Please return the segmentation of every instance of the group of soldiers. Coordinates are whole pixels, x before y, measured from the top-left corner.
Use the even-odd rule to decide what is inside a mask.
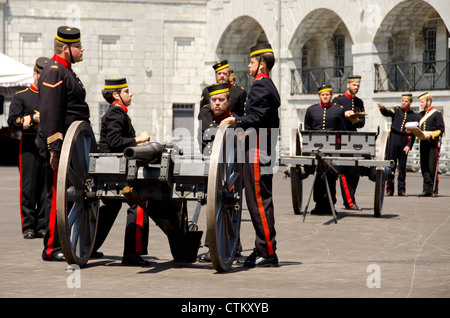
[[[52,58],[41,57],[36,60],[33,75],[34,81],[29,88],[16,93],[11,103],[8,123],[11,128],[22,131],[19,166],[20,176],[20,206],[23,238],[43,237],[42,259],[48,261],[64,261],[64,257],[58,236],[56,217],[57,178],[59,159],[65,135],[70,125],[76,121],[90,122],[90,113],[84,85],[72,69],[72,64],[82,62],[84,49],[81,44],[81,33],[78,28],[62,26],[57,29],[54,41],[54,54]],[[204,131],[222,125],[231,125],[244,128],[279,128],[278,109],[280,105],[280,97],[269,75],[276,60],[270,44],[264,43],[251,47],[249,71],[255,80],[248,95],[243,88],[234,85],[231,81],[233,77],[227,61],[214,65],[217,83],[205,89],[202,96],[199,115]],[[246,160],[244,177],[246,196],[256,235],[254,252],[245,260],[244,266],[277,266],[276,244],[272,195],[272,175],[262,173],[262,166],[258,157],[256,161]],[[100,139],[98,145],[98,152],[123,152],[127,147],[140,145],[150,140],[150,135],[145,131],[137,136],[128,113],[133,97],[125,77],[106,79],[102,95],[110,105],[101,121]],[[138,205],[129,202],[122,263],[126,265],[145,266],[149,264],[142,256],[148,254],[148,216]],[[102,257],[102,253],[98,251],[106,238],[122,206],[121,201],[103,200],[99,213],[99,221],[96,239],[91,257]],[[256,154],[261,157],[271,155],[258,142]],[[209,149],[210,144],[204,143],[204,148]],[[246,149],[247,160],[250,149]]]
[[[69,126],[74,122],[79,120],[89,122],[90,114],[89,107],[85,100],[86,92],[84,85],[72,69],[72,64],[82,62],[84,49],[81,44],[80,29],[62,26],[57,29],[54,41],[54,54],[52,58],[41,57],[36,60],[33,73],[34,81],[29,88],[16,93],[11,102],[8,123],[11,128],[22,131],[19,160],[20,182],[20,206],[23,237],[27,239],[42,237],[44,245],[42,259],[48,261],[61,261],[65,260],[59,241],[56,218],[56,201],[58,164],[64,137]],[[132,94],[125,78],[105,79],[103,97],[111,105],[103,117],[98,152],[123,152],[126,147],[139,145],[150,139],[149,133],[143,132],[137,136],[127,113],[132,101]],[[147,254],[148,232],[148,218],[139,206],[130,203],[127,212],[127,216],[122,263],[128,265],[145,265],[149,263],[140,256]],[[102,219],[99,225],[92,258],[102,256],[98,249],[104,241],[122,205],[121,202],[106,200],[98,211]]]
[[[413,98],[412,94],[403,94],[400,108],[399,106],[388,109],[382,104],[377,104],[382,115],[392,118],[392,122],[386,158],[394,161],[394,166],[388,175],[386,186],[386,196],[394,196],[394,184],[395,174],[398,167],[397,188],[397,196],[406,196],[406,172],[407,156],[415,141],[416,135],[420,141],[420,165],[423,178],[423,191],[418,196],[423,197],[436,195],[438,191],[439,178],[437,173],[440,148],[440,141],[445,131],[445,127],[442,113],[431,106],[432,102],[432,96],[428,92],[418,96],[422,110],[417,114],[410,108]],[[361,76],[349,76],[347,86],[347,91],[332,100],[333,95],[331,86],[323,85],[318,90],[320,103],[310,106],[306,111],[304,123],[304,130],[356,131],[365,125],[365,111],[363,101],[356,96],[360,88]],[[351,210],[361,210],[355,201],[355,195],[360,176],[354,167],[341,167],[339,177],[342,197],[345,208]],[[319,177],[314,182],[314,200],[317,204],[311,213],[331,213],[331,208],[326,189],[325,181]],[[329,185],[331,199],[334,205],[336,202],[336,183],[338,176],[330,176],[327,180]]]
[[[60,261],[64,259],[58,237],[56,217],[56,180],[61,149],[67,129],[74,122],[80,120],[89,122],[90,116],[85,87],[72,69],[72,64],[83,61],[80,29],[62,26],[57,29],[54,41],[54,56],[50,59],[42,57],[36,60],[33,74],[34,82],[30,87],[17,93],[11,103],[8,123],[12,129],[22,130],[19,167],[20,171],[22,231],[24,238],[44,237],[42,259],[49,261]],[[269,74],[275,63],[275,56],[270,43],[260,43],[250,49],[249,73],[254,80],[248,93],[232,81],[232,71],[227,59],[213,65],[216,76],[216,83],[207,87],[202,93],[198,117],[200,123],[201,148],[204,155],[210,155],[215,129],[225,124],[244,129],[253,128],[257,129],[264,128],[269,134],[278,132],[280,121],[279,116],[280,96]],[[412,95],[402,95],[402,106],[387,110],[383,105],[379,105],[382,115],[393,117],[388,159],[398,161],[399,175],[398,195],[405,195],[406,157],[414,142],[414,136],[406,127],[406,122],[417,121],[421,132],[421,167],[424,180],[424,190],[421,196],[430,196],[437,188],[434,178],[439,147],[438,141],[445,129],[442,114],[431,106],[431,96],[427,93],[419,97],[423,111],[417,114],[410,110]],[[275,147],[269,135],[264,146],[257,135],[256,150],[246,144],[243,180],[246,200],[255,232],[255,245],[252,253],[244,260],[244,266],[253,267],[258,266],[271,267],[278,266],[272,185],[273,174],[264,169]],[[356,131],[365,125],[364,103],[357,95],[361,80],[361,76],[353,76],[348,79],[347,92],[333,99],[332,87],[323,84],[318,91],[320,102],[307,108],[304,122],[306,130],[329,130]],[[137,146],[151,139],[146,131],[137,136],[127,112],[132,100],[132,94],[125,78],[106,79],[102,95],[110,105],[101,122],[100,139],[98,145],[98,152],[123,152],[126,147]],[[142,256],[148,254],[148,216],[137,204],[128,203],[127,217],[122,264],[144,266],[149,264]],[[99,210],[100,221],[92,257],[103,256],[98,250],[106,238],[122,206],[121,202],[105,200]],[[360,210],[354,198],[360,176],[349,169],[341,169],[339,178],[344,204],[347,209]],[[316,206],[314,212],[331,212],[322,180],[316,180],[314,195]],[[331,178],[332,201],[336,203],[336,179]],[[393,195],[393,173],[388,180],[387,195]]]

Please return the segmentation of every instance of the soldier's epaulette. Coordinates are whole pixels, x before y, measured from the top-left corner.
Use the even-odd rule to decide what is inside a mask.
[[[29,89],[28,87],[20,91],[18,91],[14,94],[17,94],[25,92]]]
[[[265,77],[263,75],[262,77],[255,79],[257,80],[261,80]]]
[[[201,108],[210,107],[210,104],[205,104],[207,105],[201,106],[203,107]]]

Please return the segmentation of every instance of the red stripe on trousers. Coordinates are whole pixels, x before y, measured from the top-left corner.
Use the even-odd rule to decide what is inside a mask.
[[[258,208],[261,219],[268,248],[269,255],[274,254],[273,248],[270,239],[270,234],[266,217],[262,201],[260,190],[260,182],[259,159],[259,139],[258,141],[258,146],[255,150],[254,172],[255,190],[255,194]]]
[[[138,205],[137,208],[136,227],[136,252],[137,254],[141,254],[142,252],[142,236],[143,226],[144,216],[144,212],[141,206]]]
[[[354,205],[352,201],[350,193],[348,187],[347,181],[344,175],[341,175],[341,179],[344,189],[345,194],[350,207]]]
[[[49,225],[49,239],[47,243],[47,247],[46,254],[48,258],[52,258],[51,252],[52,254],[56,227],[56,208],[57,186],[57,178],[58,170],[54,168],[53,173],[53,177],[52,196],[52,200],[50,216]]]

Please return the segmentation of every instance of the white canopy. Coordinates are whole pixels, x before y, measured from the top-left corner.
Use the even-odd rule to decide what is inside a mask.
[[[0,87],[21,86],[26,86],[33,83],[33,68],[27,66],[15,60],[4,54],[0,53]]]

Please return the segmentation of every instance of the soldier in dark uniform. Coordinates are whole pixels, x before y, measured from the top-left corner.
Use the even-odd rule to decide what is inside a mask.
[[[44,57],[41,57],[36,60],[33,73],[34,82],[30,87],[16,93],[11,102],[9,112],[8,123],[9,127],[22,132],[20,143],[19,156],[20,190],[20,205],[22,232],[24,238],[28,239],[32,239],[36,237],[44,237],[45,233],[45,179],[44,160],[39,154],[35,141],[40,120],[39,105],[38,80],[43,68],[49,59]]]
[[[362,128],[365,124],[365,117],[355,117],[354,113],[364,113],[364,106],[363,101],[356,96],[356,95],[359,90],[361,77],[359,76],[348,77],[347,90],[344,94],[339,95],[332,102],[342,106],[345,112],[346,122],[346,131],[357,131],[357,129]],[[360,175],[351,167],[341,169],[340,182],[343,201],[346,209],[355,210],[361,210],[356,203],[355,196],[356,189],[360,178]]]
[[[386,195],[391,197],[394,193],[394,185],[395,171],[398,164],[399,171],[397,180],[398,196],[406,196],[406,166],[408,153],[413,146],[415,141],[415,136],[406,132],[405,129],[405,125],[407,122],[416,121],[416,115],[410,108],[412,98],[412,94],[402,94],[402,100],[401,107],[395,107],[389,110],[382,104],[378,104],[380,111],[384,116],[391,117],[392,121],[389,146],[388,159],[394,161],[394,166],[388,177],[386,187]]]
[[[229,107],[230,103],[230,97],[229,88],[227,83],[222,83],[220,84],[212,85],[207,88],[210,95],[210,103],[202,107],[198,116],[201,126],[201,134],[198,134],[201,138],[202,153],[207,156],[211,155],[212,147],[212,143],[218,127],[222,120],[230,116],[236,117],[236,114],[231,112]]]
[[[210,156],[212,151],[212,147],[217,128],[224,119],[231,116],[233,117],[237,116],[229,110],[230,99],[229,87],[227,83],[219,83],[221,84],[212,85],[207,87],[210,97],[210,104],[206,105],[202,107],[198,116],[200,123],[199,129],[200,129],[199,135],[201,139],[202,152],[204,156]],[[198,256],[199,260],[205,262],[210,262],[211,260],[209,251]],[[204,246],[208,246],[208,242],[206,240]]]
[[[250,62],[248,66],[251,76],[255,78],[250,90],[245,106],[245,116],[229,117],[222,121],[221,125],[231,124],[244,129],[257,130],[257,143],[254,150],[246,145],[246,153],[244,167],[244,184],[246,200],[256,234],[255,247],[254,252],[245,259],[244,266],[248,267],[261,266],[278,266],[278,258],[276,254],[276,235],[272,191],[273,173],[268,165],[271,161],[271,157],[275,150],[276,144],[272,144],[272,135],[277,133],[279,126],[279,120],[278,109],[280,105],[280,96],[269,74],[275,62],[275,58],[271,45],[267,43],[262,43],[250,48]],[[262,133],[267,133],[267,144],[260,144]]]
[[[318,130],[341,131],[346,130],[345,114],[342,106],[332,103],[331,100],[333,95],[331,86],[327,85],[322,85],[318,90],[320,103],[309,106],[305,114],[304,127],[305,130]],[[331,209],[327,193],[325,181],[322,175],[318,175],[314,183],[314,187],[313,198],[316,203],[315,207],[310,213],[331,213]],[[336,204],[336,185],[337,177],[327,173],[327,179],[333,204]]]
[[[239,87],[231,83],[230,78],[231,71],[227,59],[217,63],[212,67],[215,71],[216,79],[216,84],[227,83],[229,88],[230,94],[231,99],[229,109],[234,113],[240,116],[244,115],[244,108],[247,94],[243,87]],[[208,87],[205,87],[202,93],[200,104],[200,110],[204,105],[210,104]]]
[[[65,134],[68,128],[74,121],[81,120],[89,122],[90,113],[88,105],[85,100],[86,94],[85,88],[81,81],[72,69],[72,64],[83,61],[83,50],[79,29],[63,26],[58,28],[54,44],[54,57],[45,65],[38,82],[40,113],[40,127],[36,141],[41,154],[46,157],[47,187],[47,193],[45,213],[46,217],[46,234],[44,238],[44,249],[42,253],[43,260],[55,260],[60,261],[64,260],[56,228],[56,181],[60,152]]]
[[[132,96],[125,78],[116,78],[114,79],[106,79],[102,95],[110,106],[102,118],[101,125],[100,139],[98,144],[99,152],[106,153],[123,153],[126,147],[133,147],[150,140],[149,134],[145,131],[138,136],[136,136],[131,120],[127,113],[132,100]],[[147,215],[143,209],[135,203],[130,202],[127,212],[127,222],[126,226],[122,264],[129,265],[145,266],[150,263],[143,259],[140,255],[146,255],[148,251],[149,220]],[[98,250],[106,238],[121,208],[122,204],[121,200],[105,199],[99,210],[99,222],[93,256],[98,257],[103,255]]]
[[[440,149],[439,140],[445,132],[445,126],[442,114],[441,112],[431,106],[432,102],[432,98],[429,93],[425,93],[419,96],[420,104],[423,110],[418,114],[419,128],[424,132],[424,139],[420,141],[420,161],[421,171],[423,178],[423,192],[417,196],[431,196],[438,193],[438,188],[439,180],[437,172],[436,174]]]

